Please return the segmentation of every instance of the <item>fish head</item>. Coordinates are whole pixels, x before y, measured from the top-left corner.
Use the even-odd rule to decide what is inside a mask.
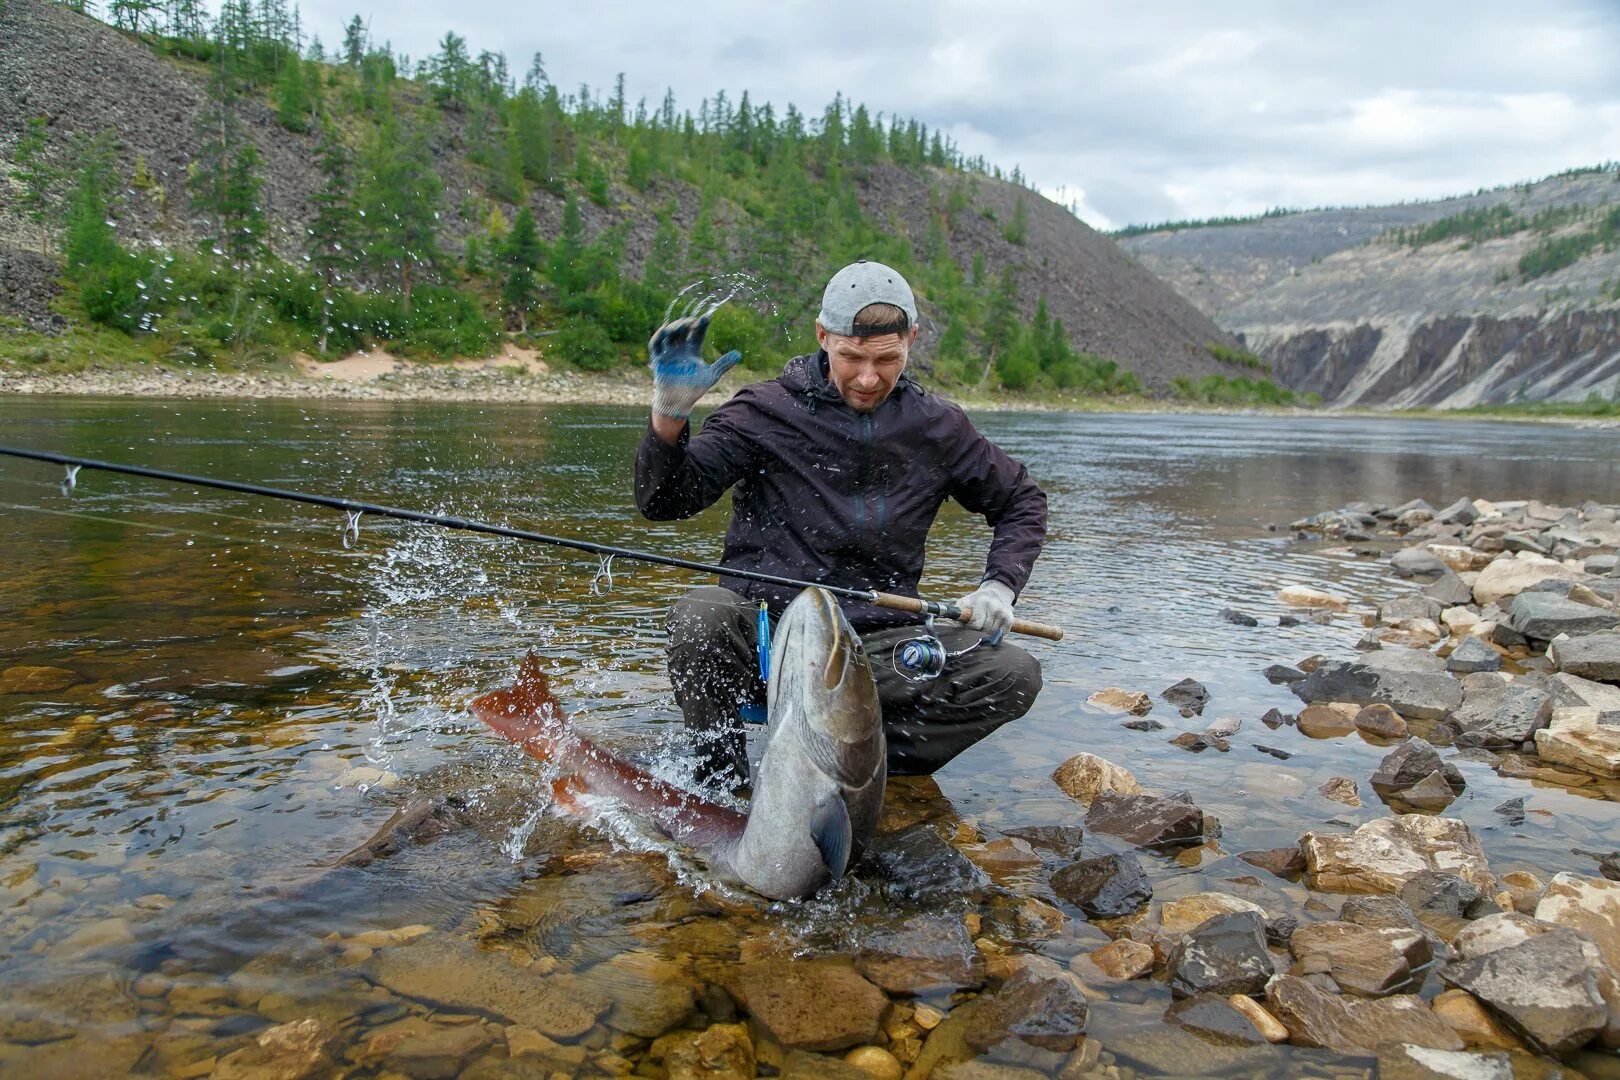
[[[824,737],[835,747],[853,747],[873,744],[881,730],[881,714],[875,680],[861,641],[829,592],[812,586],[802,591],[790,604],[776,627],[768,690],[768,706],[773,725],[780,718],[796,715],[809,733]]]

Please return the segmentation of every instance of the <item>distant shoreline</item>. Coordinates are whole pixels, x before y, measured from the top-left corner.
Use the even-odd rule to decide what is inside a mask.
[[[23,397],[36,396],[171,399],[338,400],[352,401],[607,405],[633,407],[647,404],[651,380],[640,370],[594,375],[570,370],[537,372],[491,365],[473,368],[420,364],[354,379],[293,372],[220,372],[162,368],[147,370],[116,369],[69,372],[32,371],[0,364],[0,395]],[[1404,412],[1370,409],[1329,409],[1224,407],[1138,398],[997,398],[946,391],[946,395],[972,412],[1060,412],[1097,414],[1269,416],[1473,421],[1490,420],[1620,429],[1620,420],[1613,418],[1453,412],[1427,410]],[[717,391],[716,401],[753,378],[727,379]]]

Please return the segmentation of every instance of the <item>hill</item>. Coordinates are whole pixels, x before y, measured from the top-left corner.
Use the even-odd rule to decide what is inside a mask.
[[[827,273],[858,256],[889,261],[914,281],[924,318],[920,370],[941,384],[1112,393],[1234,372],[1210,351],[1237,345],[1206,317],[1069,213],[914,122],[888,121],[840,97],[817,118],[718,94],[694,114],[589,91],[565,95],[536,69],[519,85],[500,54],[475,55],[452,33],[435,56],[413,66],[367,39],[356,22],[337,56],[307,48],[278,0],[229,0],[210,27],[186,4],[168,5],[136,34],[43,0],[8,0],[0,10],[0,158],[14,163],[0,181],[0,316],[0,355],[62,364],[71,352],[208,364],[300,350],[331,355],[372,343],[420,357],[493,351],[503,336],[540,348],[551,359],[599,370],[634,362],[671,299],[689,281],[742,294],[718,316],[714,339],[762,371],[810,345],[811,314]]]
[[[1450,199],[1390,206],[1299,212],[1204,227],[1156,229],[1121,238],[1132,254],[1272,364],[1280,381],[1296,390],[1318,392],[1331,404],[1457,407],[1518,401],[1572,401],[1620,394],[1620,168],[1607,166],[1564,173],[1541,181]]]

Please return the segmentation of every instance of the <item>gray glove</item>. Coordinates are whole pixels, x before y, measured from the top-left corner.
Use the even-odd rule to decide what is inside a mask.
[[[996,645],[1013,622],[1014,592],[1000,581],[988,580],[982,583],[978,589],[957,601],[957,606],[971,615],[966,625],[975,630],[983,631],[989,644]]]
[[[684,420],[689,417],[697,401],[715,385],[723,375],[741,359],[740,352],[732,350],[711,364],[702,361],[702,348],[710,319],[706,316],[700,319],[685,319],[676,321],[659,328],[649,342],[649,357],[654,379],[653,414]]]

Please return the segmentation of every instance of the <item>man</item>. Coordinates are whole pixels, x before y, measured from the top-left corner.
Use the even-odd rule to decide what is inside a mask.
[[[643,515],[654,520],[686,519],[735,488],[723,561],[727,566],[837,586],[917,595],[927,532],[946,497],[983,516],[994,531],[982,583],[957,603],[971,611],[971,623],[935,627],[948,655],[942,675],[932,679],[909,678],[894,665],[895,647],[924,633],[915,616],[849,600],[842,605],[871,660],[881,699],[891,774],[927,774],[1031,707],[1042,683],[1038,665],[1026,651],[1000,642],[1045,537],[1046,497],[1020,464],[977,432],[957,405],[926,391],[905,373],[918,330],[914,293],[899,273],[879,263],[862,261],[841,269],[827,285],[817,323],[818,353],[792,358],[778,378],[744,387],[712,413],[695,436],[688,423],[695,404],[741,356],[735,350],[709,365],[700,356],[708,319],[684,320],[660,328],[648,345],[655,382],[651,419],[636,456],[636,501]],[[705,780],[746,781],[748,773],[741,715],[764,705],[765,691],[756,660],[758,604],[778,617],[796,590],[723,576],[720,587],[697,588],[674,604],[668,616],[670,677]]]

